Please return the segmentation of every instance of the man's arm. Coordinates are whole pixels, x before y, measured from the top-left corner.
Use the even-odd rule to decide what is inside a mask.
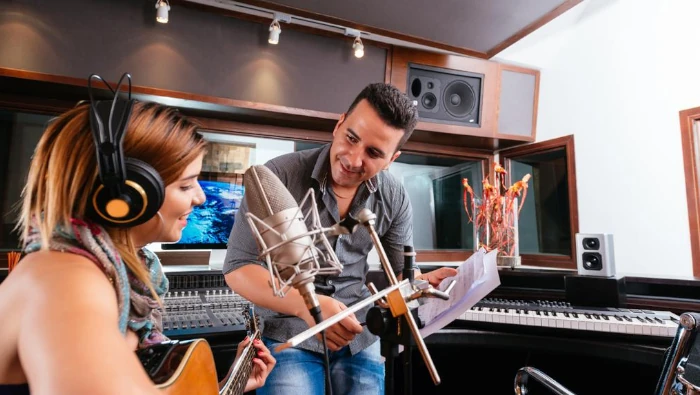
[[[269,284],[270,276],[267,268],[252,263],[244,265],[226,274],[225,277],[226,282],[231,289],[252,303],[283,314],[296,316],[302,318],[303,315],[309,314],[306,308],[305,303],[299,292],[293,288],[282,298],[274,295]]]
[[[259,251],[258,246],[246,217],[247,203],[245,197],[236,216],[229,240],[223,273],[228,286],[234,291],[249,301],[255,304],[282,314],[296,316],[302,319],[310,326],[314,325],[315,321],[308,310],[302,297],[296,289],[290,289],[283,298],[274,295],[270,286],[270,276],[266,263],[258,259]],[[348,344],[356,334],[363,331],[354,314],[347,317],[327,330],[328,345],[331,350],[335,351]],[[321,295],[317,295],[324,320],[345,309],[346,306],[332,298]]]
[[[270,275],[265,263],[258,258],[259,251],[257,243],[246,217],[248,210],[245,196],[236,216],[230,236],[223,270],[227,285],[235,292],[239,294],[249,301],[259,306],[284,314],[298,316],[302,315],[306,309],[304,301],[299,292],[293,289],[288,292],[285,298],[280,298],[274,295],[270,286]]]
[[[395,191],[392,197],[392,220],[389,229],[381,236],[380,241],[394,272],[398,279],[401,279],[404,262],[404,245],[413,245],[413,224],[412,207],[408,195],[403,186],[399,184],[399,189]]]

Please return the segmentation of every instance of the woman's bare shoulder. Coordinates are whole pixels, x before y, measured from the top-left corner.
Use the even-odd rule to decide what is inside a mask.
[[[32,293],[38,296],[48,296],[55,294],[66,296],[72,294],[87,294],[95,297],[99,295],[114,295],[114,290],[107,276],[95,262],[83,256],[72,253],[56,251],[38,251],[26,255],[7,278],[32,290]]]

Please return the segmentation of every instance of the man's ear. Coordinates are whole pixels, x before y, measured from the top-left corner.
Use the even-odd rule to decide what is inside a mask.
[[[333,136],[335,136],[336,132],[341,124],[344,122],[346,115],[346,113],[344,113],[340,115],[338,122],[337,122],[333,131]]]
[[[388,170],[391,164],[400,156],[401,152],[402,151],[397,151],[392,157],[388,164],[385,166],[384,170]]]

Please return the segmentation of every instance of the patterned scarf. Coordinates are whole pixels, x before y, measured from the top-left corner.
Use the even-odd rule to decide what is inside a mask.
[[[168,340],[162,333],[162,312],[158,303],[152,296],[146,284],[139,280],[124,263],[106,231],[98,225],[77,219],[72,219],[70,229],[56,228],[48,246],[50,250],[72,253],[85,257],[94,262],[105,274],[114,288],[117,295],[119,313],[119,329],[125,335],[129,328],[139,336],[139,349]],[[161,301],[168,288],[168,280],[163,271],[157,255],[144,247],[137,253],[149,273],[151,282]],[[31,226],[24,248],[25,254],[41,250],[41,238],[37,228]]]

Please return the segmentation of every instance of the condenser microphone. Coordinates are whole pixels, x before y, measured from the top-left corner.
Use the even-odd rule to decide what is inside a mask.
[[[319,302],[315,292],[314,280],[316,275],[331,275],[340,273],[342,267],[324,234],[337,234],[350,233],[351,229],[340,226],[325,228],[321,226],[314,196],[311,188],[299,206],[291,194],[276,175],[263,164],[249,167],[244,176],[245,198],[247,202],[248,211],[246,217],[260,249],[260,257],[266,261],[270,275],[270,284],[276,296],[283,297],[292,287],[298,290],[311,314],[318,324],[322,319]],[[302,209],[308,201],[310,206],[307,215],[303,213]],[[311,230],[307,227],[305,220],[310,216]],[[325,247],[325,252],[318,248],[316,243],[322,243]]]

